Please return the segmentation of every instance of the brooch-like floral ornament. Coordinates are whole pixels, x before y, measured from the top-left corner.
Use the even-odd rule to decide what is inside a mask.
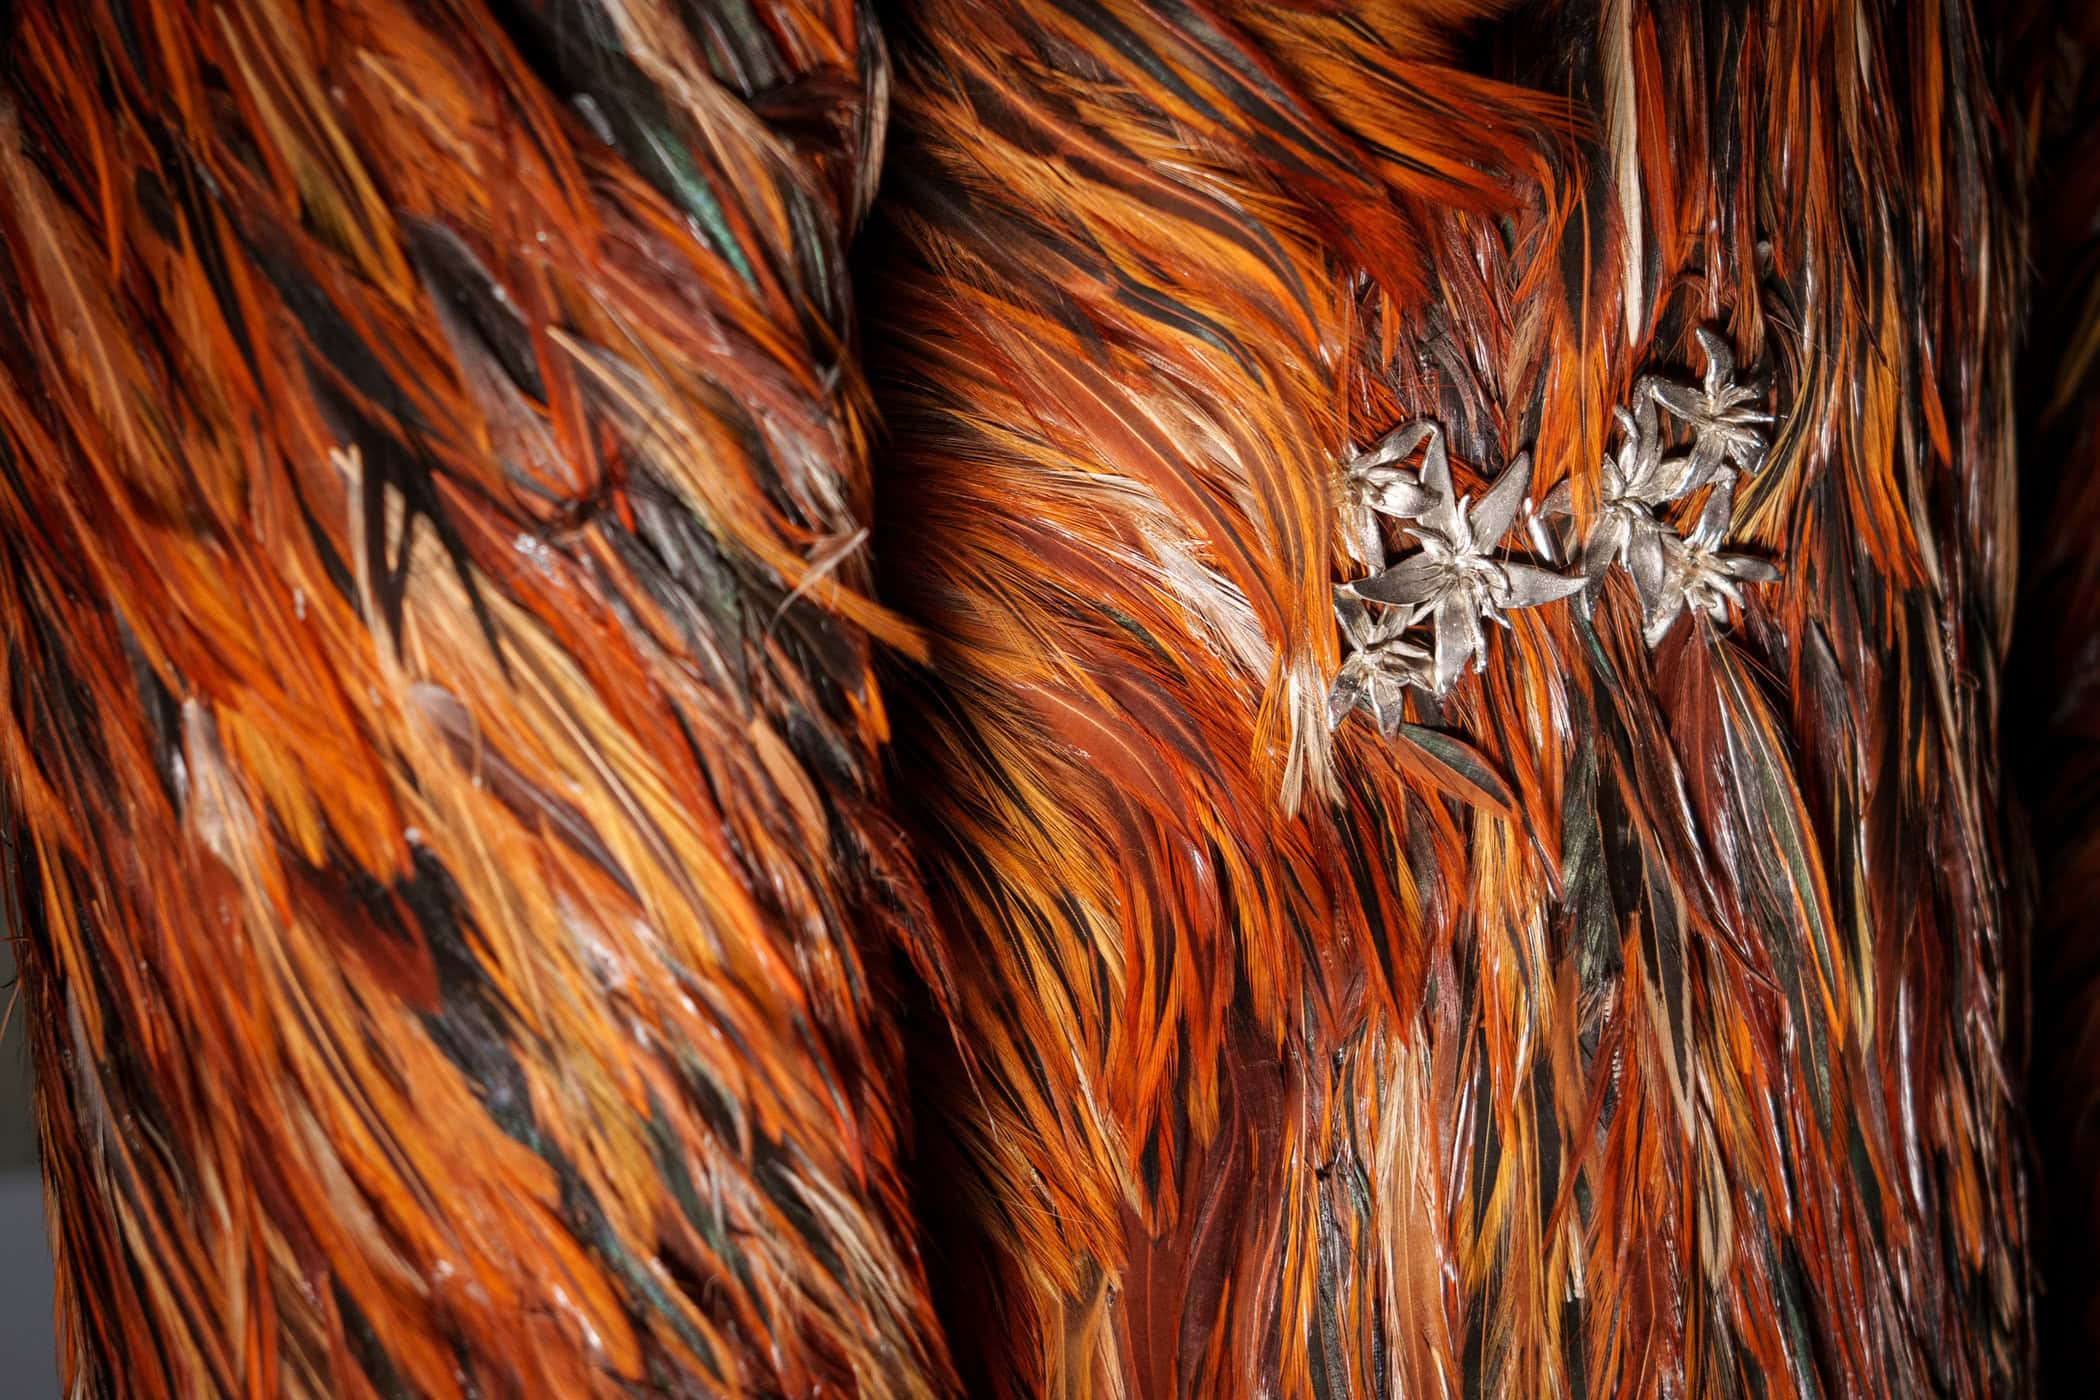
[[[1687,611],[1725,621],[1729,604],[1741,605],[1741,583],[1776,581],[1779,571],[1766,560],[1721,550],[1732,520],[1735,481],[1762,466],[1770,416],[1754,408],[1760,392],[1736,380],[1733,351],[1720,335],[1702,328],[1695,335],[1707,365],[1697,387],[1650,374],[1635,383],[1631,405],[1614,411],[1622,441],[1602,468],[1598,511],[1567,573],[1507,555],[1502,545],[1524,508],[1528,538],[1542,558],[1554,559],[1560,544],[1545,523],[1570,517],[1573,493],[1565,481],[1533,513],[1528,508],[1530,457],[1520,454],[1477,501],[1456,495],[1442,429],[1426,419],[1404,424],[1344,467],[1344,548],[1369,574],[1337,589],[1337,615],[1349,649],[1328,701],[1334,724],[1361,707],[1388,733],[1401,721],[1402,700],[1409,686],[1443,696],[1470,664],[1484,669],[1487,620],[1507,625],[1506,612],[1577,596],[1586,613],[1615,562],[1630,574],[1643,612],[1646,640],[1656,646]],[[1690,535],[1680,535],[1658,509],[1709,486],[1710,491]],[[1681,425],[1676,451],[1662,429],[1665,411]],[[1387,542],[1393,533],[1416,547],[1391,558]],[[1418,472],[1403,465],[1419,449],[1423,457]]]
[[[1728,604],[1742,605],[1739,582],[1778,582],[1781,573],[1771,562],[1753,556],[1723,552],[1719,549],[1732,518],[1733,483],[1723,481],[1714,487],[1690,535],[1682,538],[1665,532],[1662,539],[1664,553],[1660,581],[1650,590],[1643,590],[1645,637],[1651,647],[1660,643],[1684,612],[1704,612],[1717,622],[1726,622]]]
[[[1363,708],[1389,736],[1404,718],[1402,701],[1408,686],[1433,686],[1432,656],[1424,647],[1405,636],[1413,615],[1400,609],[1385,609],[1377,618],[1351,590],[1336,589],[1336,608],[1343,632],[1351,650],[1341,667],[1329,697],[1330,724],[1339,724],[1354,708]]]
[[[1706,363],[1701,386],[1695,388],[1658,377],[1645,379],[1654,401],[1688,425],[1693,434],[1686,492],[1708,483],[1724,470],[1730,475],[1754,473],[1761,464],[1767,447],[1762,429],[1773,421],[1770,415],[1751,407],[1761,395],[1757,388],[1735,382],[1734,353],[1725,339],[1711,329],[1699,328],[1694,334]]]
[[[1434,645],[1428,688],[1442,695],[1471,661],[1477,671],[1485,666],[1486,641],[1483,620],[1507,625],[1505,611],[1554,601],[1579,591],[1584,583],[1531,563],[1497,557],[1491,553],[1514,524],[1528,488],[1531,469],[1527,455],[1510,464],[1478,502],[1456,496],[1442,432],[1432,429],[1419,479],[1422,502],[1401,515],[1403,532],[1420,546],[1381,571],[1349,586],[1355,597],[1392,608],[1404,627],[1427,617],[1433,624]]]

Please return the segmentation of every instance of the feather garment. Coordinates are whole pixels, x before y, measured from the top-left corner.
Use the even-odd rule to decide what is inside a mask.
[[[1391,1],[1358,6],[1189,0],[916,0],[899,6],[896,137],[866,294],[879,402],[896,438],[877,466],[882,585],[932,641],[930,668],[898,676],[896,760],[953,975],[954,1054],[917,1085],[938,1289],[972,1394],[1007,1396],[2017,1394],[2030,1377],[2025,1168],[2014,1098],[2025,909],[2011,893],[1995,728],[2015,569],[2010,379],[2020,188],[1990,54],[1965,4]],[[1771,447],[1722,512],[1747,585],[1657,623],[1625,569],[1601,571],[1593,600],[1519,607],[1379,725],[1327,711],[1343,658],[1332,590],[1361,574],[1348,466],[1399,424],[1437,424],[1457,493],[1478,502],[1524,452],[1535,502],[1559,492],[1576,539],[1608,508],[1614,418],[1646,375],[1696,379],[1702,329],[1754,380]],[[1710,542],[1711,487],[1657,506],[1657,529]],[[1383,485],[1429,481],[1412,456]],[[1480,556],[1540,558],[1496,538]],[[1350,618],[1348,641],[1396,643]]]
[[[870,673],[871,646],[914,639],[867,598],[868,422],[843,255],[875,184],[888,80],[880,41],[845,0],[430,0],[34,0],[8,7],[0,144],[0,601],[8,701],[0,747],[69,1383],[74,1394],[937,1396],[951,1391],[898,1164],[905,1132],[888,998],[924,897],[883,801],[876,754],[888,724]]]

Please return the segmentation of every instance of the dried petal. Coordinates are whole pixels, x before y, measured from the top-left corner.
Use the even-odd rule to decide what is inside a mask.
[[[1732,517],[1733,497],[1733,483],[1725,481],[1717,484],[1709,495],[1688,541],[1695,549],[1710,551],[1718,547],[1725,536]]]
[[[1766,583],[1778,582],[1783,577],[1778,567],[1767,560],[1743,555],[1721,555],[1723,567],[1731,577],[1747,582]]]
[[[1644,614],[1652,616],[1661,606],[1666,592],[1665,580],[1666,564],[1663,541],[1665,531],[1659,523],[1651,520],[1633,531],[1626,552],[1626,564],[1633,578]]]
[[[1500,565],[1505,581],[1493,596],[1493,602],[1500,608],[1520,608],[1536,606],[1572,596],[1587,586],[1584,577],[1569,577],[1522,561],[1509,561]]]
[[[1518,456],[1503,472],[1470,511],[1468,521],[1476,545],[1482,549],[1491,549],[1507,534],[1528,491],[1531,473],[1531,461],[1527,452]]]
[[[1405,519],[1417,518],[1436,505],[1437,497],[1421,485],[1414,473],[1395,468],[1381,468],[1379,477],[1372,480],[1363,498],[1370,508],[1382,514]]]
[[[1335,610],[1345,637],[1352,647],[1363,648],[1378,639],[1379,629],[1361,600],[1348,588],[1336,588],[1334,599]]]
[[[1353,460],[1348,466],[1351,474],[1406,460],[1425,442],[1438,435],[1440,430],[1432,421],[1419,419],[1401,425],[1388,432],[1370,451]]]
[[[1421,484],[1434,496],[1434,503],[1416,517],[1427,527],[1449,540],[1456,541],[1464,527],[1456,500],[1445,441],[1440,430],[1432,430],[1420,475]]]
[[[1357,595],[1370,600],[1406,608],[1419,608],[1434,601],[1439,576],[1446,570],[1426,552],[1417,552],[1406,557],[1391,567],[1369,578],[1358,581],[1351,585]]]
[[[1695,332],[1695,340],[1707,362],[1703,378],[1707,394],[1713,396],[1733,379],[1734,359],[1732,347],[1728,341],[1710,328],[1700,327]]]
[[[1345,718],[1365,701],[1365,677],[1363,671],[1353,669],[1346,662],[1330,690],[1328,701],[1329,728],[1337,728]]]
[[[1610,508],[1599,518],[1584,543],[1583,559],[1587,596],[1594,599],[1610,566],[1622,557],[1630,541],[1632,521],[1625,508]]]
[[[1658,379],[1651,390],[1654,399],[1678,418],[1689,421],[1702,415],[1708,398],[1699,388],[1672,381]]]
[[[1469,598],[1459,591],[1452,591],[1439,598],[1435,608],[1435,644],[1433,688],[1439,694],[1446,693],[1469,661],[1484,653],[1485,638],[1481,628],[1479,615]]]

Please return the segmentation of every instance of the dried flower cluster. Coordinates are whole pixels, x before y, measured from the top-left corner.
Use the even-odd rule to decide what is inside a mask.
[[[1496,553],[1524,508],[1528,533],[1539,555],[1555,557],[1555,536],[1545,523],[1571,520],[1570,484],[1562,482],[1534,512],[1527,497],[1531,471],[1528,453],[1512,461],[1478,502],[1456,495],[1441,428],[1426,420],[1406,423],[1345,467],[1345,548],[1370,574],[1337,589],[1337,613],[1349,649],[1330,696],[1332,722],[1361,707],[1388,733],[1399,721],[1407,687],[1444,695],[1470,662],[1477,671],[1485,666],[1485,620],[1507,625],[1506,611],[1574,597],[1588,610],[1613,563],[1633,578],[1650,646],[1660,642],[1685,612],[1702,612],[1722,622],[1729,603],[1741,605],[1740,583],[1777,580],[1771,562],[1721,549],[1732,521],[1735,481],[1762,464],[1770,415],[1753,407],[1759,391],[1736,380],[1733,352],[1721,336],[1702,328],[1696,336],[1707,366],[1697,387],[1650,374],[1635,383],[1631,407],[1614,411],[1623,441],[1603,464],[1600,506],[1567,573]],[[1680,534],[1660,511],[1703,488],[1712,488],[1689,534]],[[1393,557],[1387,549],[1387,519],[1416,547]],[[1663,410],[1684,425],[1677,451],[1662,426]],[[1423,457],[1418,471],[1402,466],[1419,448]]]

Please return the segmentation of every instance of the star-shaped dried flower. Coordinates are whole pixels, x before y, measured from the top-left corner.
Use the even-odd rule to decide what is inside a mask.
[[[1398,426],[1369,451],[1352,459],[1344,468],[1345,516],[1344,543],[1352,558],[1369,569],[1380,568],[1386,559],[1384,536],[1377,517],[1407,518],[1432,505],[1434,500],[1421,484],[1418,473],[1400,465],[1427,441],[1428,453],[1441,458],[1446,451],[1440,430],[1426,419]]]
[[[1425,648],[1403,636],[1412,618],[1405,610],[1381,609],[1376,617],[1349,589],[1336,589],[1336,610],[1345,638],[1353,650],[1343,662],[1329,697],[1330,726],[1337,725],[1353,710],[1361,708],[1373,717],[1382,732],[1391,735],[1403,718],[1402,704],[1407,686],[1428,686],[1431,676],[1431,656]]]
[[[1695,335],[1706,362],[1702,384],[1697,388],[1662,379],[1651,380],[1650,391],[1656,401],[1691,428],[1693,440],[1686,483],[1678,495],[1722,477],[1756,472],[1767,446],[1762,428],[1772,421],[1771,415],[1750,407],[1761,395],[1756,388],[1734,382],[1734,353],[1725,338],[1703,327]]]
[[[1621,499],[1655,505],[1672,500],[1688,491],[1689,457],[1666,455],[1656,405],[1660,401],[1662,380],[1646,375],[1634,385],[1632,409],[1616,408],[1612,412],[1622,440],[1615,454],[1603,463],[1604,499]]]
[[[1615,455],[1603,461],[1599,510],[1580,549],[1584,575],[1583,606],[1593,604],[1611,564],[1623,560],[1639,586],[1644,578],[1652,588],[1659,579],[1663,560],[1663,539],[1670,531],[1653,513],[1653,506],[1681,494],[1688,458],[1665,457],[1653,400],[1636,386],[1636,411],[1613,410],[1623,438]],[[1548,499],[1548,506],[1564,514],[1568,507],[1568,484],[1564,482]]]
[[[1650,647],[1659,644],[1685,612],[1705,613],[1717,621],[1726,621],[1728,604],[1741,605],[1740,582],[1776,582],[1781,574],[1771,562],[1751,556],[1719,551],[1731,520],[1733,487],[1726,479],[1714,487],[1691,534],[1683,539],[1668,533],[1660,540],[1662,557],[1653,574],[1644,581],[1640,569],[1634,571],[1645,620],[1644,634]]]
[[[1424,463],[1420,479],[1434,503],[1416,513],[1407,531],[1422,547],[1381,573],[1350,585],[1357,596],[1397,608],[1410,623],[1425,616],[1433,618],[1435,635],[1431,688],[1439,694],[1446,692],[1469,660],[1479,669],[1485,666],[1483,619],[1506,623],[1504,611],[1562,599],[1580,590],[1584,583],[1529,563],[1493,558],[1489,553],[1509,530],[1528,488],[1531,470],[1528,454],[1512,463],[1476,504],[1457,497],[1439,435]]]

